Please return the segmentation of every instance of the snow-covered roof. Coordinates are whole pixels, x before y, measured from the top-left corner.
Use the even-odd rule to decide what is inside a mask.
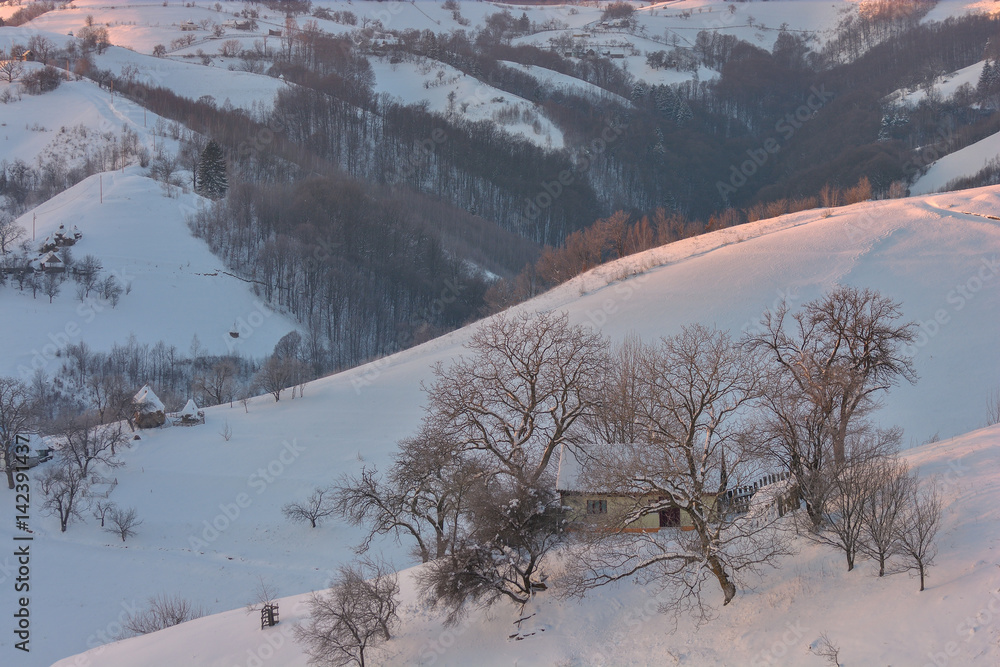
[[[51,266],[54,265],[62,265],[63,261],[54,251],[50,251],[43,257],[39,261],[40,263]]]
[[[190,416],[197,416],[199,408],[193,400],[194,399],[189,399],[183,408],[180,412],[181,417]]]
[[[578,456],[579,449],[567,443],[563,443],[560,448],[559,459],[559,464],[556,483],[556,487],[557,491],[578,491],[580,474],[583,466]]]
[[[607,465],[609,458],[608,447],[620,447],[624,445],[612,445],[597,443],[576,444],[564,443],[560,447],[559,460],[559,466],[556,482],[556,491],[561,492],[580,492],[603,493],[610,492],[606,489],[598,488],[601,484],[596,481],[594,473],[597,466]]]
[[[151,412],[162,411],[165,409],[163,404],[153,391],[148,384],[143,386],[133,399],[135,404],[145,412]]]

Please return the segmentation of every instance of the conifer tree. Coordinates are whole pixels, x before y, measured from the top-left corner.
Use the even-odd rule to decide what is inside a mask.
[[[226,161],[221,147],[215,140],[210,140],[201,154],[197,169],[197,182],[196,191],[200,194],[211,199],[220,199],[225,196],[228,186],[228,181],[226,171]]]

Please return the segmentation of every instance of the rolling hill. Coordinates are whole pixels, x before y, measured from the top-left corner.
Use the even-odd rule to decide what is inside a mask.
[[[122,545],[89,521],[60,534],[55,520],[34,515],[37,589],[32,602],[37,610],[35,632],[39,655],[51,660],[82,650],[119,617],[124,605],[136,605],[152,594],[175,591],[215,612],[242,606],[259,575],[274,581],[282,595],[322,588],[334,566],[348,558],[358,531],[332,521],[314,530],[282,520],[279,507],[362,465],[385,465],[397,440],[416,429],[421,413],[420,381],[430,378],[430,365],[460,355],[471,326],[377,362],[310,383],[302,397],[276,403],[269,397],[254,398],[246,413],[241,405],[209,408],[206,426],[145,431],[116,474],[115,502],[136,507],[144,522],[137,537]],[[519,307],[527,309],[566,311],[574,322],[591,324],[616,340],[632,330],[647,338],[675,332],[683,323],[702,322],[737,331],[749,327],[783,295],[794,305],[811,299],[838,283],[872,287],[902,302],[905,316],[920,322],[924,333],[914,351],[920,383],[892,391],[878,419],[904,427],[906,442],[915,443],[963,434],[985,424],[985,397],[997,383],[1000,358],[994,335],[999,296],[994,268],[1000,243],[1000,224],[987,217],[1000,205],[1000,188],[985,188],[964,193],[861,204],[841,209],[809,211],[695,237],[600,267]],[[961,558],[934,571],[944,583],[981,560],[991,562],[984,543],[956,541]],[[236,643],[221,656],[198,664],[219,664],[238,659],[258,644]],[[829,586],[841,586],[840,578],[831,578],[833,554],[811,555]],[[400,568],[409,564],[401,546],[381,545]],[[896,596],[914,587],[902,576],[886,580]],[[927,642],[952,640],[950,626],[924,635]],[[152,647],[167,639],[158,636],[126,642],[121,646]],[[249,496],[251,503],[229,517],[241,492]],[[597,635],[594,644],[577,646],[582,656],[605,645]],[[944,467],[948,457],[939,443],[932,445]],[[219,433],[227,422],[234,434],[228,442]],[[13,526],[3,525],[0,535],[8,539]],[[984,602],[967,594],[969,606]],[[798,589],[785,597],[815,592]],[[865,578],[856,594],[872,584]],[[989,431],[974,441],[990,441]],[[941,590],[955,604],[956,594]],[[829,631],[847,630],[831,623]]]

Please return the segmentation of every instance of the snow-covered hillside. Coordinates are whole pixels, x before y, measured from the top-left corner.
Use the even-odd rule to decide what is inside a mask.
[[[124,174],[116,172],[92,176],[24,215],[18,222],[31,233],[34,217],[35,235],[39,242],[64,225],[66,229],[78,228],[84,237],[71,249],[77,261],[90,254],[100,259],[106,275],[113,275],[130,289],[115,307],[100,298],[78,299],[73,281],[67,281],[51,304],[45,294],[18,290],[14,284],[0,288],[0,307],[5,317],[0,333],[0,345],[5,352],[0,359],[0,374],[29,378],[38,367],[51,374],[56,370],[67,345],[86,342],[92,349],[106,351],[134,334],[139,342],[152,344],[160,340],[187,351],[195,335],[208,354],[235,353],[259,358],[268,355],[281,336],[297,328],[297,324],[260,303],[247,283],[225,272],[225,267],[204,242],[191,236],[185,218],[205,202],[194,193],[166,196],[160,183],[140,175],[139,168],[127,168]],[[234,325],[243,333],[237,340],[228,335]]]
[[[876,580],[864,565],[848,575],[838,554],[807,544],[707,626],[671,622],[653,611],[648,591],[628,584],[573,601],[557,600],[558,585],[532,603],[518,640],[509,639],[515,612],[505,605],[450,629],[414,597],[414,568],[404,571],[403,626],[389,646],[386,664],[671,665],[820,664],[809,649],[825,632],[841,649],[844,664],[1000,664],[996,522],[1000,495],[1000,427],[984,428],[987,396],[1000,386],[1000,346],[996,345],[1000,294],[1000,196],[999,187],[801,212],[692,238],[604,265],[518,307],[530,311],[560,311],[618,341],[632,331],[649,340],[698,322],[739,332],[754,329],[764,311],[785,299],[794,308],[839,284],[874,288],[902,303],[904,314],[921,328],[912,353],[920,382],[892,389],[877,420],[903,427],[908,461],[944,484],[946,511],[940,558],[924,594],[906,574]],[[361,531],[331,519],[314,529],[285,520],[280,507],[365,466],[387,467],[398,441],[417,429],[432,365],[459,356],[474,327],[468,327],[390,357],[305,385],[304,395],[208,408],[205,425],[148,430],[122,455],[125,467],[104,473],[117,481],[111,501],[136,508],[142,523],[127,543],[102,530],[89,513],[62,534],[54,517],[41,515],[40,467],[31,472],[31,654],[22,657],[9,630],[0,631],[0,665],[251,665],[302,666],[305,658],[290,637],[308,591],[323,588],[338,565],[351,559]],[[130,336],[187,350],[196,335],[203,352],[264,356],[297,323],[265,307],[185,225],[185,216],[207,202],[193,193],[163,187],[135,165],[88,178],[18,219],[37,243],[63,225],[84,235],[72,252],[77,260],[91,253],[130,289],[116,306],[78,300],[71,281],[53,299],[8,285],[0,287],[0,376],[54,368],[60,348],[82,340],[100,352]],[[157,0],[78,0],[18,28],[0,28],[0,50],[42,34],[61,46],[93,16],[116,44],[94,58],[94,65],[198,98],[251,110],[268,108],[285,82],[263,74],[229,71],[238,59],[218,56],[222,41],[235,38],[246,49],[284,27],[284,15],[252,2],[191,3]],[[501,9],[556,28],[514,40],[546,47],[557,37],[587,34],[594,44],[618,42],[615,62],[649,83],[680,83],[693,74],[647,67],[646,52],[692,45],[699,30],[720,30],[770,50],[781,27],[816,37],[816,48],[857,2],[682,0],[637,6],[635,31],[599,26],[603,6],[527,6],[462,1],[463,26],[440,1],[390,2],[315,1],[312,7],[357,14],[357,27],[320,19],[321,29],[345,34],[379,20],[382,30],[474,30]],[[133,131],[142,146],[177,151],[166,121],[86,80],[64,82],[53,92],[0,105],[0,159],[80,161],[84,151]],[[488,86],[444,64],[372,59],[376,92],[441,113],[465,114],[472,120],[506,118],[505,129],[550,149],[564,147],[563,133],[528,101]],[[123,617],[153,595],[177,593],[212,615],[156,634],[112,644]],[[992,137],[938,161],[912,189],[929,193],[1000,153],[1000,140]],[[265,633],[244,609],[260,576],[283,595],[281,625]],[[10,620],[18,604],[12,589],[18,562],[8,547],[0,550],[0,617]],[[605,98],[610,92],[551,70],[512,64],[549,85]],[[181,30],[183,21],[220,25],[245,8],[261,11],[256,30]],[[991,0],[941,0],[926,20],[995,8]],[[405,546],[387,542],[376,545],[401,569],[414,566]],[[943,93],[974,77],[976,64],[941,81]],[[0,543],[23,535],[5,509]],[[154,47],[188,35],[195,41],[153,58]],[[703,81],[716,74],[703,66],[696,75]]]
[[[495,123],[508,133],[521,136],[544,148],[557,149],[564,147],[562,132],[529,101],[484,83],[448,65],[435,61],[389,63],[388,58],[371,59],[375,80],[374,91],[386,95],[402,104],[425,104],[429,111],[473,122],[486,120]]]
[[[274,403],[269,396],[256,399],[245,413],[241,405],[209,408],[205,426],[149,431],[125,457],[113,499],[122,506],[134,505],[144,521],[137,536],[124,545],[89,521],[60,534],[57,523],[33,510],[37,575],[35,636],[40,657],[54,659],[79,651],[117,621],[123,604],[141,604],[148,595],[174,591],[217,613],[246,603],[258,574],[273,581],[283,596],[324,587],[330,570],[348,558],[358,531],[332,521],[314,530],[285,522],[279,507],[363,465],[385,465],[397,441],[417,428],[421,412],[420,380],[428,380],[432,363],[459,355],[470,327],[372,364],[308,384],[303,397]],[[696,237],[603,266],[521,306],[529,310],[565,310],[575,322],[590,323],[617,340],[631,330],[649,338],[676,332],[683,323],[701,322],[735,330],[752,327],[763,311],[783,296],[795,305],[820,295],[836,283],[869,286],[902,301],[905,315],[921,323],[923,333],[914,351],[920,384],[894,389],[879,419],[904,426],[907,443],[961,434],[984,424],[986,395],[1000,381],[1000,352],[995,344],[996,314],[1000,308],[997,272],[1000,224],[983,216],[1000,207],[1000,188],[986,188],[966,193],[862,204],[830,212],[814,210]],[[817,591],[791,578],[782,592],[763,596],[764,605]],[[828,555],[814,555],[823,582],[846,587]],[[254,644],[236,640],[222,665],[240,659],[264,640],[256,629]],[[893,600],[910,593],[914,583],[900,577],[887,580]],[[969,566],[989,556],[976,545],[957,544]],[[956,565],[934,571],[941,581],[952,581],[967,567]],[[673,639],[658,632],[641,647],[678,646]],[[401,547],[384,545],[398,567],[410,564]],[[951,641],[951,627],[943,627],[926,641]],[[868,578],[846,589],[859,594],[874,587]],[[753,632],[733,633],[749,646],[756,646]],[[88,575],[82,579],[64,565],[78,562]],[[9,539],[13,525],[0,524],[0,539]],[[227,422],[234,433],[228,442],[219,434]],[[608,612],[589,608],[595,624]],[[241,493],[252,502],[233,509]],[[594,634],[594,642],[606,642],[611,635]],[[837,626],[817,627],[810,631],[833,631]],[[239,619],[252,629],[254,618]]]
[[[132,159],[126,170],[94,175],[26,213],[16,221],[36,247],[61,226],[78,227],[84,238],[71,250],[77,260],[91,254],[101,260],[105,275],[113,275],[130,290],[115,307],[99,299],[78,300],[74,282],[66,282],[51,304],[47,296],[8,284],[0,289],[4,325],[0,330],[0,374],[30,378],[34,368],[54,372],[67,345],[85,342],[93,349],[104,351],[134,334],[139,342],[152,344],[160,340],[187,351],[195,335],[209,355],[233,352],[255,357],[267,355],[281,336],[298,327],[293,321],[260,304],[247,283],[225,273],[225,265],[188,230],[185,217],[207,203],[199,196],[172,186],[169,193]],[[25,95],[4,105],[0,123],[0,159],[9,163],[19,160],[35,168],[47,165],[63,170],[78,168],[85,160],[117,155],[125,132],[133,134],[137,145],[153,156],[157,150],[172,156],[179,147],[164,119],[88,80],[63,82],[56,90],[40,95]],[[112,47],[103,56],[103,66],[115,68],[135,55],[138,66],[153,60],[159,69],[139,75],[195,97],[199,90],[212,90],[249,107],[264,99],[269,106],[274,91],[260,87],[259,80],[285,85],[271,78],[219,70],[213,84],[211,69],[180,62],[161,66],[160,60]],[[0,48],[8,48],[4,42],[25,42],[28,29],[0,29]],[[235,324],[245,335],[235,340],[228,334]],[[0,83],[1,91],[18,84]],[[176,69],[196,70],[200,77]]]
[[[823,662],[812,650],[825,635],[839,650],[840,665],[985,665],[1000,662],[998,615],[1000,583],[994,551],[1000,544],[1000,537],[982,528],[1000,521],[1000,489],[996,473],[1000,460],[1000,425],[949,440],[922,446],[907,453],[905,460],[941,485],[945,507],[939,554],[924,593],[906,573],[876,578],[867,562],[848,573],[841,554],[799,538],[800,554],[782,559],[778,569],[766,571],[755,590],[744,591],[729,607],[715,610],[717,617],[700,626],[683,617],[674,628],[673,618],[656,612],[657,600],[650,590],[631,582],[596,590],[583,599],[558,599],[554,589],[539,595],[520,615],[530,617],[516,628],[517,610],[502,604],[489,613],[475,612],[454,627],[442,627],[440,617],[424,608],[416,595],[414,578],[419,568],[402,573],[401,626],[376,663],[387,665],[462,665],[579,666],[674,665],[747,667],[760,665],[815,666]],[[280,599],[281,623],[261,633],[255,619],[239,609],[177,626],[160,632],[105,647],[55,663],[60,667],[89,663],[110,667],[172,667],[180,664],[229,665],[255,658],[273,667],[300,667],[307,659],[293,637],[292,629],[306,617],[307,594]]]

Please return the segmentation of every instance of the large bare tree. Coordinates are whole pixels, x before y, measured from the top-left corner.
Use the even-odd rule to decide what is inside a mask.
[[[558,506],[550,463],[555,450],[569,438],[574,425],[594,408],[607,348],[606,342],[598,333],[570,324],[565,314],[532,313],[502,314],[479,326],[467,346],[472,354],[435,368],[435,380],[428,390],[429,403],[425,426],[453,445],[455,458],[474,472],[463,495],[461,515],[449,534],[450,546],[428,568],[422,589],[430,599],[447,607],[453,620],[471,602],[485,607],[503,598],[522,604],[544,586],[543,560],[559,538]]]
[[[6,254],[9,247],[13,247],[19,239],[25,235],[25,229],[16,223],[13,217],[5,211],[0,210],[0,255]],[[1,74],[5,63],[0,63],[0,72]],[[18,61],[7,61],[14,62],[20,65]]]
[[[787,304],[783,303],[762,317],[762,332],[747,338],[751,349],[766,351],[777,372],[778,382],[808,400],[811,419],[819,419],[829,440],[834,461],[841,466],[845,461],[845,445],[853,424],[874,408],[880,395],[903,380],[913,383],[917,379],[912,360],[903,350],[915,340],[917,329],[914,322],[902,322],[901,304],[875,291],[847,286],[838,286],[825,296],[805,304],[802,310],[790,316]],[[793,404],[793,409],[801,413],[803,406]]]
[[[581,326],[570,325],[565,314],[525,313],[499,315],[478,328],[467,346],[473,355],[459,359],[447,367],[440,364],[434,369],[435,379],[428,392],[431,416],[467,451],[481,453],[500,474],[506,474],[525,484],[535,485],[549,466],[552,455],[567,438],[573,425],[593,408],[607,343],[600,335]]]
[[[640,367],[639,421],[644,438],[636,442],[602,446],[595,453],[597,464],[584,468],[587,488],[609,489],[634,500],[617,512],[611,512],[592,530],[582,532],[575,551],[579,567],[568,583],[575,593],[632,576],[659,587],[672,589],[665,607],[702,609],[703,583],[714,580],[722,591],[724,605],[734,598],[741,575],[769,563],[789,549],[781,531],[776,529],[777,513],[746,516],[732,512],[721,502],[727,489],[763,475],[766,459],[757,439],[750,409],[760,397],[764,386],[761,364],[753,353],[733,342],[726,333],[695,325],[644,350]],[[649,515],[680,511],[689,519],[691,530],[682,534],[661,533],[625,534],[621,530]]]

